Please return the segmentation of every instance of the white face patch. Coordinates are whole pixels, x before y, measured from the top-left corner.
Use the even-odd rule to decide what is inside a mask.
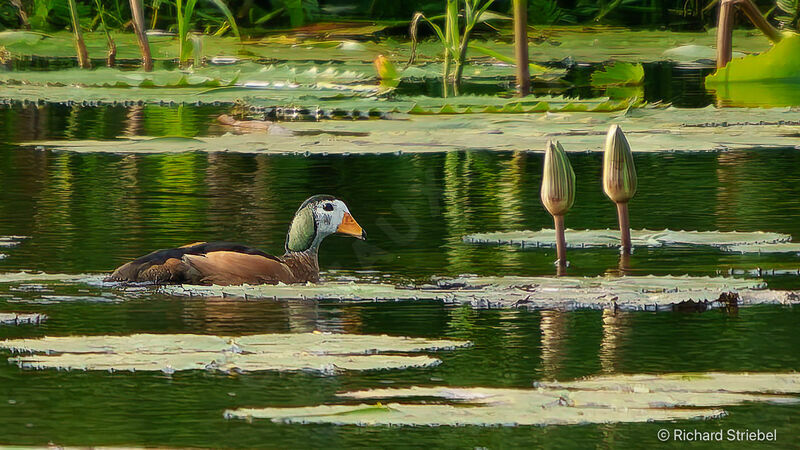
[[[328,200],[317,203],[315,207],[314,212],[317,224],[317,239],[321,239],[336,232],[344,217],[345,212],[349,214],[349,210],[342,200]]]

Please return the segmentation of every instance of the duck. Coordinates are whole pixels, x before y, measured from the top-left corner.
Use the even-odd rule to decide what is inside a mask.
[[[228,242],[198,242],[175,248],[158,250],[129,262],[115,269],[111,275],[104,279],[108,282],[144,282],[157,284],[237,285],[246,284],[284,284],[317,283],[320,279],[318,259],[319,247],[325,238],[334,234],[349,236],[362,240],[366,240],[366,233],[353,217],[344,201],[330,195],[315,195],[304,201],[297,210],[290,224],[285,241],[285,253],[279,257],[245,245]]]

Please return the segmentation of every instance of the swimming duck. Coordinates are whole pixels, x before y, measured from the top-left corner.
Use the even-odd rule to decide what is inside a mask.
[[[324,238],[337,233],[365,240],[367,235],[352,216],[344,201],[328,195],[315,195],[303,202],[295,214],[289,227],[285,244],[285,254],[279,258],[257,249],[239,244],[224,242],[199,242],[176,248],[156,251],[120,266],[105,281],[202,284],[209,285],[265,284],[319,282],[318,249]]]

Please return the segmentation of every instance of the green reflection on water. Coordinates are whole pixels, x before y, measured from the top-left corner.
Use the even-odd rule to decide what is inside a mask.
[[[181,332],[226,334],[323,331],[459,338],[474,341],[474,348],[436,354],[444,363],[436,368],[343,375],[178,373],[170,377],[162,374],[33,372],[0,363],[0,443],[243,447],[248,446],[286,447],[301,441],[309,446],[553,446],[640,446],[654,443],[659,424],[503,429],[370,429],[232,422],[221,419],[224,409],[248,406],[307,405],[332,402],[337,391],[375,387],[440,384],[525,387],[542,378],[568,379],[599,373],[698,371],[783,371],[800,369],[797,308],[764,307],[697,314],[574,312],[481,311],[432,303],[341,304],[169,298],[150,294],[138,298],[116,297],[117,302],[66,301],[69,297],[111,295],[96,288],[79,285],[59,285],[28,293],[0,285],[0,310],[44,312],[51,319],[38,327],[0,327],[0,339],[46,335]],[[553,251],[463,245],[461,235],[474,232],[552,227],[552,220],[539,203],[542,154],[473,152],[393,156],[312,157],[190,153],[170,155],[69,154],[0,146],[0,235],[21,234],[32,236],[0,261],[0,271],[28,269],[65,273],[109,271],[124,261],[156,249],[200,240],[229,239],[280,254],[288,223],[302,199],[324,191],[344,198],[371,238],[365,242],[333,237],[322,246],[321,265],[325,270],[365,270],[424,281],[431,275],[483,274],[532,275],[554,274]],[[768,230],[800,236],[800,155],[792,149],[755,152],[635,155],[641,189],[631,204],[631,222],[637,229]],[[62,115],[44,111],[9,114],[1,110],[0,142],[16,142],[38,137],[106,138],[118,134],[188,135],[208,133],[207,117],[216,111],[174,110],[149,116],[135,109],[76,109]],[[633,273],[710,274],[730,268],[799,268],[796,255],[734,255],[710,249],[641,249],[630,258]],[[615,208],[601,192],[601,154],[569,154],[578,179],[576,202],[566,221],[573,228],[615,227]],[[761,404],[730,408],[731,415],[720,420],[678,425],[705,430],[724,428],[778,428],[779,437],[797,436],[798,407]],[[617,271],[618,255],[614,248],[570,252],[572,275],[594,275]],[[772,277],[770,286],[798,289],[796,277]],[[68,127],[70,123],[103,123],[95,127]]]

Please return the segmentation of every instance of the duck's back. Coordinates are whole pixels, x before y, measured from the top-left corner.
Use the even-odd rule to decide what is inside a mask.
[[[204,284],[233,285],[237,284],[292,283],[296,281],[291,269],[279,258],[254,248],[240,244],[225,242],[194,243],[178,248],[158,250],[123,265],[116,269],[106,280],[111,281]]]

